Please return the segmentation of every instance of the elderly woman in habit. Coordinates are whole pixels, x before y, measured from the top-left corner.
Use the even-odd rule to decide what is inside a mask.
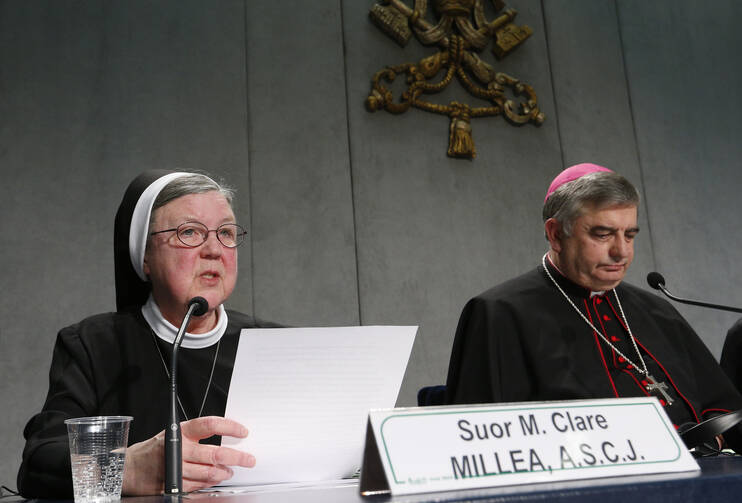
[[[26,443],[18,476],[18,489],[25,497],[62,499],[72,497],[71,471],[65,418],[104,415],[133,415],[124,470],[123,495],[160,494],[164,487],[164,425],[168,423],[169,372],[172,343],[192,297],[201,296],[208,301],[209,309],[202,317],[193,317],[179,353],[179,378],[178,401],[183,421],[183,490],[190,491],[215,485],[233,476],[231,466],[252,467],[256,461],[251,454],[219,445],[220,436],[247,437],[246,427],[223,416],[241,328],[276,326],[223,307],[235,287],[237,275],[237,247],[244,241],[245,230],[237,224],[232,207],[232,191],[204,175],[180,172],[146,171],[129,184],[116,216],[114,239],[117,312],[93,316],[59,331],[50,370],[49,392],[41,412],[32,417],[24,431]]]

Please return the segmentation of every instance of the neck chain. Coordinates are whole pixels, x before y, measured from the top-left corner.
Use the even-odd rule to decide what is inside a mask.
[[[610,348],[623,358],[640,373],[644,375],[649,383],[644,387],[650,392],[656,390],[660,391],[668,405],[672,404],[673,400],[667,392],[668,387],[666,383],[657,381],[652,377],[642,356],[624,313],[619,297],[615,288],[611,289],[615,298],[623,321],[630,339],[642,366],[638,366],[622,352],[599,330],[593,324],[581,311],[574,303],[553,277],[550,272],[546,264],[547,253],[542,258],[542,265],[548,277],[557,288],[562,295],[579,315]]]
[[[221,337],[217,343],[217,345],[209,378],[202,402],[197,417],[201,417],[210,388],[212,381],[221,341]],[[156,339],[154,331],[150,330],[155,346],[161,359],[162,364],[169,381],[170,378],[170,373]],[[177,398],[181,411],[186,421],[189,420],[178,394]]]

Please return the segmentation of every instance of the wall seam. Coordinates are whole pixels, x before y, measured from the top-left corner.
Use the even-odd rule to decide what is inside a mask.
[[[248,41],[248,16],[247,0],[243,0],[243,18],[244,48],[245,96],[245,130],[247,146],[247,168],[248,191],[248,226],[250,249],[250,270],[251,314],[256,315],[255,269],[254,230],[253,206],[253,188],[251,172],[251,132],[249,86],[249,71],[248,56],[249,52]]]
[[[560,171],[566,168],[566,163],[559,119],[558,107],[555,84],[555,81],[552,68],[551,54],[549,40],[549,32],[547,26],[544,0],[541,0],[540,5],[541,3],[542,24],[544,32],[544,39],[546,47],[546,53],[550,83],[554,108],[554,118],[556,125],[556,129],[558,140],[562,167]]]
[[[641,185],[641,195],[645,209],[647,221],[647,231],[653,270],[657,270],[657,261],[655,249],[654,235],[652,231],[649,202],[648,199],[643,165],[638,138],[636,122],[632,98],[630,80],[628,74],[628,68],[626,58],[623,34],[620,11],[617,0],[614,0],[614,4],[621,56],[631,123],[635,147],[635,153],[639,170],[639,177]]]
[[[355,186],[353,174],[352,148],[350,128],[350,106],[346,41],[343,1],[339,0],[338,2],[340,14],[341,32],[344,78],[344,86],[346,105],[346,134],[350,190],[353,230],[354,256],[355,260],[356,288],[358,316],[358,321],[359,325],[363,325],[359,266],[358,249],[357,220],[355,202]]]

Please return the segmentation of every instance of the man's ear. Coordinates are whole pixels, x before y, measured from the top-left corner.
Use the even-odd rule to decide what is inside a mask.
[[[545,228],[545,233],[546,237],[550,244],[552,250],[558,253],[561,251],[562,245],[562,240],[564,235],[562,227],[560,223],[553,218],[548,218],[544,224]]]

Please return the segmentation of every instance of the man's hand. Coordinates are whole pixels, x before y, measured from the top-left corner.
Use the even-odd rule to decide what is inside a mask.
[[[230,466],[253,467],[256,459],[251,454],[227,447],[199,444],[199,440],[215,435],[229,436],[244,439],[248,433],[246,428],[237,422],[217,416],[209,416],[186,421],[181,423],[183,463],[182,467],[183,481],[183,491],[188,492],[209,487],[231,478],[233,472]],[[125,459],[122,495],[147,495],[162,494],[164,489],[164,430],[154,437],[128,447]]]

